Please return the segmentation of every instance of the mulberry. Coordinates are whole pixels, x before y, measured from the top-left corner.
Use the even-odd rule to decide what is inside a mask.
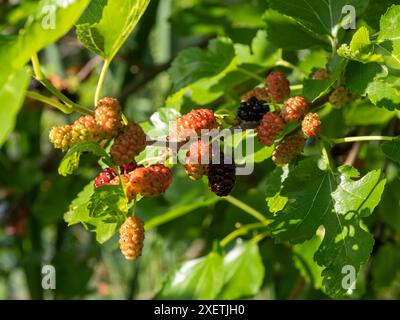
[[[298,134],[292,134],[292,135],[285,137],[275,148],[273,152],[272,158],[273,162],[277,165],[284,165],[288,163],[303,151],[305,140]]]
[[[97,176],[94,182],[94,184],[95,188],[100,187],[100,186],[110,184],[111,181],[117,176],[115,172],[112,168],[106,168],[99,174],[101,175]]]
[[[210,130],[216,128],[217,124],[213,110],[205,109],[196,109],[178,118],[176,122],[172,126],[169,137],[169,141],[177,141],[186,140],[194,135],[201,136],[201,130],[207,129]]]
[[[200,179],[202,176],[207,174],[208,169],[208,165],[212,156],[211,151],[211,147],[209,143],[201,141],[198,141],[191,144],[188,151],[186,155],[186,161],[185,168],[188,175],[191,179],[196,180]]]
[[[265,114],[256,130],[258,139],[260,143],[266,146],[270,146],[272,145],[282,129],[284,125],[284,121],[283,120],[279,113],[275,112],[269,112]]]
[[[319,68],[321,69],[318,69],[314,72],[313,77],[314,80],[325,80],[329,78],[329,74],[327,70],[328,69],[323,68]]]
[[[331,94],[329,97],[329,102],[337,108],[340,108],[346,105],[350,100],[349,94],[347,89],[345,87],[341,86],[341,87],[336,88]]]
[[[117,136],[122,126],[121,107],[117,99],[113,98],[107,98],[100,99],[99,103],[94,112],[94,117],[96,125],[97,125],[106,139]]]
[[[49,135],[49,139],[54,146],[55,148],[60,149],[63,151],[65,151],[70,147],[72,126],[68,125],[63,125],[65,126],[55,126],[51,128]]]
[[[128,164],[132,162],[134,156],[138,155],[139,153],[145,149],[146,145],[146,136],[142,128],[137,124],[133,123],[129,123],[124,132],[119,135],[115,140],[111,148],[110,153],[113,160],[116,164],[120,165],[124,165]]]
[[[143,246],[145,236],[144,229],[144,224],[142,220],[135,216],[129,216],[121,226],[119,231],[120,233],[120,240],[119,238],[120,249],[125,258],[129,260],[133,260],[140,256]]]
[[[242,102],[246,102],[253,97],[260,101],[268,102],[270,99],[268,92],[266,88],[257,87],[247,92],[243,97],[241,101]]]
[[[219,164],[210,163],[208,170],[208,185],[211,191],[220,197],[229,195],[233,188],[235,184],[236,176],[236,167],[234,163],[230,164],[225,162],[228,162],[226,158],[221,154],[221,160]]]
[[[160,194],[166,191],[172,181],[172,173],[170,169],[161,164],[158,164],[147,167],[139,167],[129,174],[129,183],[133,194],[139,194],[143,196],[155,196]]]
[[[71,146],[81,141],[95,141],[95,142],[99,140],[99,131],[94,119],[92,116],[82,116],[73,123],[71,127],[72,128],[71,133],[71,139],[70,144]]]
[[[321,126],[321,122],[319,117],[317,113],[308,113],[304,118],[302,122],[302,131],[306,137],[315,137],[319,134]]]
[[[132,162],[126,165],[123,165],[119,166],[120,172],[122,174],[127,174],[133,171],[137,168],[137,163],[134,161],[132,161]]]
[[[268,94],[271,99],[272,100],[276,102],[282,102],[289,96],[290,92],[290,84],[289,82],[282,71],[271,71],[266,78],[266,84],[265,82],[268,92]]]
[[[265,104],[265,101],[259,100],[255,97],[251,97],[246,101],[245,102],[241,102],[239,107],[237,111],[237,116],[243,121],[260,121],[264,115],[265,114],[269,111],[269,106]]]
[[[283,119],[287,122],[292,121],[297,121],[301,119],[307,111],[308,109],[308,103],[305,98],[300,96],[296,96],[288,99],[283,109],[282,110],[282,115]]]

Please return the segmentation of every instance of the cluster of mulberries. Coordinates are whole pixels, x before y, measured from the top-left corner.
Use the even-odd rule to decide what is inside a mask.
[[[234,164],[225,164],[226,161],[222,160],[222,163],[214,164],[212,160],[214,160],[212,146],[209,142],[202,139],[202,130],[211,130],[217,127],[217,122],[213,111],[206,109],[196,109],[178,118],[170,131],[168,139],[171,141],[186,141],[190,139],[190,143],[185,160],[185,169],[189,177],[196,181],[206,174],[208,178],[210,190],[219,196],[225,196],[229,194],[233,188],[235,180],[236,168]],[[259,120],[269,109],[264,105],[265,101],[259,100],[253,95],[243,100],[238,115],[242,115],[245,121],[250,121]]]
[[[49,138],[55,148],[61,149],[64,152],[80,141],[89,141],[98,142],[112,138],[117,136],[122,126],[121,108],[118,101],[113,98],[102,98],[94,111],[94,116],[83,116],[76,120],[72,125],[56,126],[52,127],[49,136]]]
[[[237,111],[238,118],[243,121],[255,121],[259,122],[256,128],[257,138],[262,145],[268,146],[272,146],[279,137],[286,123],[293,122],[301,122],[301,129],[305,138],[316,137],[319,133],[321,126],[321,122],[317,113],[308,113],[309,105],[308,101],[302,96],[297,96],[289,98],[290,90],[290,84],[282,71],[273,71],[268,74],[265,82],[266,88],[256,88],[246,93],[243,98]],[[273,160],[278,166],[287,163],[302,151],[305,139],[299,134],[284,137],[275,147]],[[317,69],[313,77],[315,79],[324,79],[329,76],[326,69]],[[277,109],[275,104],[275,110],[272,112],[266,102],[280,103],[286,101],[281,110]]]

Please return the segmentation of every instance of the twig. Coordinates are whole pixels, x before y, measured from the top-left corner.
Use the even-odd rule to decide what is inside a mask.
[[[361,146],[361,142],[358,142],[354,143],[344,163],[346,165],[352,166],[354,163],[357,157],[357,155]]]
[[[305,282],[304,278],[300,276],[297,280],[288,296],[287,300],[292,300],[296,299],[299,295],[305,284]]]
[[[103,59],[99,56],[96,56],[87,62],[76,75],[76,77],[80,83],[81,82],[84,81],[90,74],[93,70],[102,60]]]

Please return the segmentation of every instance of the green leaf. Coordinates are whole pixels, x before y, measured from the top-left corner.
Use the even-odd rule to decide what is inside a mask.
[[[108,164],[112,167],[112,162],[110,157],[104,149],[100,147],[97,143],[89,141],[82,141],[74,145],[66,154],[62,160],[59,166],[58,170],[59,174],[65,176],[72,173],[76,170],[79,165],[80,159],[81,154],[85,152],[90,152],[95,155],[101,158]]]
[[[368,29],[363,26],[357,30],[352,39],[350,45],[344,44],[338,49],[337,53],[341,56],[350,60],[358,61],[363,63],[374,62],[383,62],[384,60],[381,54],[374,53],[373,46],[371,43]]]
[[[111,61],[115,55],[124,43],[136,25],[148,6],[150,0],[119,0],[107,1],[104,0],[100,1],[92,1],[85,11],[80,19],[77,23],[77,34],[78,38],[86,47],[102,57],[106,60]]]
[[[96,239],[99,243],[103,243],[112,237],[116,231],[117,228],[124,220],[128,211],[127,201],[122,189],[120,186],[104,186],[94,189],[92,182],[85,187],[71,203],[68,212],[65,213],[64,220],[70,225],[81,223],[88,230],[96,233]]]
[[[396,116],[397,112],[388,110],[383,108],[376,108],[370,101],[364,101],[352,103],[352,104],[343,109],[345,121],[347,126],[351,126],[374,125],[383,125],[387,123]]]
[[[335,202],[334,207],[336,211],[325,216],[322,223],[325,229],[325,234],[322,243],[315,255],[315,259],[319,265],[324,267],[323,274],[324,279],[323,283],[328,294],[334,297],[339,297],[347,294],[351,294],[351,289],[347,290],[342,286],[342,282],[344,275],[342,271],[345,266],[353,266],[356,272],[365,264],[372,250],[374,241],[372,236],[363,225],[360,219],[361,217],[370,215],[378,204],[380,200],[386,180],[380,180],[380,170],[372,171],[358,181],[350,179],[359,174],[354,170],[349,171],[344,167],[340,178],[340,182],[337,189],[331,194]]]
[[[296,267],[300,272],[305,279],[312,284],[313,288],[317,289],[321,289],[323,279],[321,275],[323,268],[317,264],[314,260],[314,255],[320,245],[322,241],[321,236],[315,235],[314,237],[300,244],[293,245],[293,259]]]
[[[150,118],[151,124],[155,127],[145,133],[151,137],[156,138],[160,138],[169,135],[169,129],[171,122],[175,121],[180,115],[180,113],[174,109],[170,108],[159,108],[157,112],[153,113]]]
[[[68,224],[70,226],[81,222],[82,221],[87,221],[89,215],[89,211],[87,205],[89,203],[90,199],[94,192],[93,182],[88,183],[83,189],[71,203],[68,211],[64,215],[64,219]]]
[[[380,248],[375,258],[372,263],[372,273],[373,285],[375,289],[382,288],[386,288],[390,286],[398,275],[400,271],[398,267],[400,264],[400,249],[398,245],[390,244],[386,244]]]
[[[288,240],[292,243],[300,243],[313,237],[317,229],[321,224],[323,218],[332,211],[333,203],[330,193],[335,189],[335,183],[333,175],[329,172],[320,170],[317,165],[315,159],[308,159],[299,163],[290,174],[284,183],[280,196],[288,198],[288,201],[283,211],[277,214],[275,219],[270,226],[273,234],[277,240],[281,241]]]
[[[265,271],[259,251],[258,245],[251,242],[238,242],[234,248],[225,255],[223,264],[224,276],[224,285],[218,296],[219,299],[239,299],[237,298],[252,296],[258,293],[263,281]]]
[[[346,86],[352,93],[362,95],[366,95],[367,89],[369,84],[374,81],[375,78],[384,74],[382,66],[377,63],[371,63],[365,64],[358,62],[350,62],[346,68],[346,74],[345,72],[346,82]]]
[[[355,210],[360,217],[365,217],[369,216],[378,204],[382,195],[386,182],[385,178],[381,180],[381,170],[376,170],[370,172],[362,178],[356,181],[352,181],[351,176],[341,175],[341,182],[337,189],[332,194],[332,196],[335,201],[334,209],[339,214],[344,215]]]
[[[381,18],[380,23],[380,31],[377,44],[378,48],[382,51],[385,56],[385,64],[390,68],[396,69],[398,72],[400,69],[400,5],[392,5],[388,10]]]
[[[115,216],[123,216],[127,214],[128,210],[128,204],[123,189],[119,186],[106,185],[96,188],[94,193],[91,197],[89,204],[88,203],[89,215],[91,217],[103,217],[108,215]]]
[[[307,29],[301,24],[295,20],[287,16],[272,10],[267,10],[264,16],[268,38],[275,46],[287,50],[296,50],[317,47],[329,48],[329,44],[328,39],[321,37]]]
[[[383,218],[384,223],[390,226],[395,229],[400,230],[400,203],[398,200],[398,196],[400,193],[400,179],[394,179],[396,180],[389,182],[382,196],[382,199],[379,206],[380,212]]]
[[[394,139],[396,140],[388,141],[387,141],[381,144],[381,148],[383,152],[387,157],[393,161],[398,162],[396,163],[400,164],[400,139]]]
[[[258,74],[275,64],[275,62],[281,58],[281,52],[269,42],[265,31],[259,30],[250,47],[246,45],[238,44],[233,44],[232,40],[228,38],[219,38],[211,40],[206,51],[196,48],[190,48],[182,51],[174,61],[169,71],[173,85],[173,94],[168,97],[167,102],[167,106],[172,106],[178,110],[182,104],[184,96],[190,92],[190,96],[193,101],[199,104],[203,104],[210,103],[242,83],[249,80],[260,82]]]
[[[174,85],[174,91],[177,91],[201,79],[214,76],[224,71],[230,64],[235,55],[234,47],[232,41],[228,38],[220,38],[209,41],[208,50],[204,51],[199,48],[189,48],[180,52],[173,62],[169,72]]]
[[[280,194],[287,197],[288,201],[283,211],[274,216],[270,226],[272,234],[280,241],[287,240],[293,243],[299,243],[312,238],[318,228],[322,225],[324,229],[323,241],[315,254],[314,259],[323,269],[322,276],[324,277],[323,284],[327,293],[334,297],[340,297],[352,293],[342,286],[342,280],[344,276],[342,272],[344,266],[351,265],[357,273],[367,260],[371,252],[373,244],[373,237],[362,224],[361,218],[371,214],[380,201],[386,180],[381,180],[380,170],[372,171],[359,180],[353,180],[359,177],[358,171],[351,167],[346,166],[339,168],[340,175],[338,182],[331,172],[319,169],[316,162],[312,159],[308,159],[301,162],[290,172],[288,177],[284,182],[282,190]]]
[[[367,94],[369,98],[376,106],[381,108],[385,108],[389,110],[400,109],[400,91],[396,89],[397,88],[390,83],[385,81],[374,80],[376,81],[370,83],[367,88]]]
[[[373,62],[377,62],[384,63],[389,68],[397,71],[400,70],[400,5],[392,5],[381,18],[380,23],[380,32],[376,41],[370,41],[369,32],[367,28],[363,26],[355,33],[350,43],[350,45],[344,44],[338,49],[338,54],[348,59],[359,61],[364,63]]]
[[[346,5],[350,5],[354,7],[358,16],[365,10],[369,2],[365,0],[337,0],[333,1],[307,0],[289,0],[285,1],[275,0],[269,0],[271,8],[293,18],[310,30],[318,34],[335,35],[336,30],[338,29],[344,17],[342,13],[342,8]]]
[[[331,88],[336,82],[340,77],[345,69],[347,62],[345,59],[339,58],[330,61],[330,69],[334,71],[330,75],[328,79],[322,80],[305,79],[303,82],[303,94],[309,101],[313,101],[325,94],[328,93]]]
[[[13,129],[15,125],[17,115],[21,107],[24,100],[26,89],[29,83],[29,74],[26,69],[23,68],[10,75],[7,81],[4,85],[0,87],[0,100],[2,105],[0,108],[0,148],[6,140]]]
[[[14,70],[18,70],[28,62],[32,55],[48,45],[54,42],[70,30],[73,25],[77,20],[88,4],[90,0],[75,0],[71,1],[48,0],[44,1],[40,1],[37,6],[36,13],[29,17],[25,26],[19,33],[18,37],[6,37],[0,36],[0,59],[2,62],[2,67],[0,70],[0,87],[9,76]]]
[[[212,299],[216,298],[223,285],[224,270],[223,265],[223,259],[219,254],[212,252],[206,256],[198,259],[185,262],[168,276],[160,292],[156,295],[156,299]]]

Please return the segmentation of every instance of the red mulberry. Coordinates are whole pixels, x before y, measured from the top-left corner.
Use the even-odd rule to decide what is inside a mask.
[[[111,148],[110,153],[113,160],[116,164],[121,165],[128,164],[132,162],[134,156],[138,155],[142,151],[146,148],[146,136],[142,128],[137,124],[133,123],[129,123],[122,133],[116,138]]]
[[[284,125],[284,122],[282,118],[279,113],[275,112],[269,112],[265,114],[256,130],[257,134],[257,137],[261,144],[268,146],[272,145],[282,129]]]
[[[308,109],[308,103],[305,98],[300,96],[295,96],[297,97],[289,98],[287,101],[283,109],[282,110],[282,116],[286,122],[293,121],[297,121],[301,119],[307,111]]]
[[[317,113],[308,113],[304,118],[302,122],[302,131],[306,137],[315,137],[319,134],[321,127],[321,122],[319,117]]]
[[[290,92],[290,86],[289,82],[282,71],[271,71],[266,78],[266,85],[268,92],[268,94],[271,99],[272,100],[276,102],[282,102],[289,96]]]
[[[155,196],[165,192],[171,183],[172,181],[172,173],[170,169],[161,164],[157,164],[147,167],[139,167],[129,174],[129,183],[133,193],[135,194],[139,194],[143,196]]]
[[[201,136],[201,129],[206,129],[210,130],[217,127],[217,123],[215,117],[214,112],[208,109],[196,109],[178,118],[176,122],[172,126],[170,130],[169,141],[178,141],[185,140],[192,135]]]
[[[113,98],[104,98],[99,101],[99,103],[94,112],[94,117],[96,125],[98,126],[105,138],[109,138],[117,136],[122,126],[121,107],[117,99]]]
[[[200,179],[202,176],[207,174],[208,167],[211,157],[211,148],[210,144],[202,141],[198,141],[191,144],[187,153],[185,168],[188,175],[191,179],[196,180]]]

